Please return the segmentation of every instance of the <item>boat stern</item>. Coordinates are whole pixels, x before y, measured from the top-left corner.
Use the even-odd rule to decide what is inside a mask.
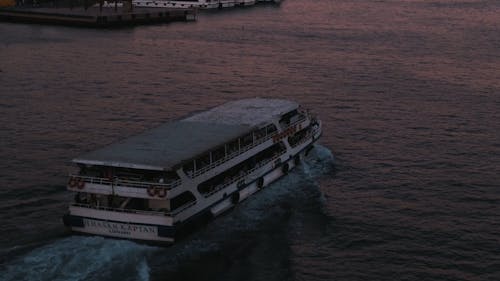
[[[125,239],[165,244],[169,244],[174,243],[176,234],[175,226],[172,225],[169,219],[162,219],[157,217],[145,215],[136,215],[126,214],[103,210],[84,210],[82,211],[83,207],[70,206],[70,211],[63,216],[63,224],[73,232],[81,234],[96,235]]]

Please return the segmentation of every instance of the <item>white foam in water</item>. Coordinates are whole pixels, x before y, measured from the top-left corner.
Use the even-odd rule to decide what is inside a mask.
[[[150,269],[147,262],[146,258],[143,258],[141,262],[139,263],[137,272],[138,274],[138,280],[145,281],[149,280],[149,273]]]
[[[186,239],[179,241],[170,248],[164,249],[157,253],[153,262],[159,267],[164,269],[168,267],[171,269],[183,264],[186,261],[195,259],[199,256],[211,252],[217,252],[220,247],[224,245],[231,233],[248,230],[252,231],[257,227],[259,223],[267,219],[276,215],[279,210],[276,206],[277,202],[287,202],[289,199],[281,200],[279,199],[291,195],[293,196],[304,197],[304,193],[310,193],[309,187],[318,185],[310,183],[322,175],[331,168],[333,161],[332,153],[326,148],[321,146],[316,146],[298,169],[293,169],[288,175],[273,183],[271,185],[240,204],[236,208],[222,216],[217,218],[205,227],[198,230]],[[325,165],[328,169],[324,168]]]
[[[124,275],[123,280],[127,280],[126,275],[132,280],[149,280],[149,269],[146,261],[146,257],[149,253],[154,252],[156,248],[138,244],[128,241],[108,239],[101,237],[88,237],[74,236],[59,240],[36,249],[7,265],[5,272],[0,273],[1,280],[89,280],[98,278],[105,281],[105,277],[111,275],[114,268],[118,267]],[[122,272],[127,270],[132,272]]]
[[[314,181],[321,176],[332,171],[335,163],[335,158],[330,149],[320,145],[315,145],[313,150],[311,150],[302,165],[304,173],[312,180]],[[320,196],[320,200],[323,204],[327,201],[322,192]],[[317,187],[320,185],[316,183]]]
[[[206,226],[198,230],[186,239],[179,241],[171,247],[164,249],[157,253],[152,261],[158,268],[164,269],[168,268],[172,269],[182,264],[186,261],[195,260],[207,253],[216,252],[230,239],[232,233],[251,231],[255,230],[261,222],[266,220],[275,216],[280,212],[280,208],[275,206],[277,203],[288,202],[288,198],[283,199],[284,197],[291,196],[304,197],[304,193],[310,192],[305,186],[311,187],[317,184],[310,184],[316,177],[322,175],[321,171],[315,172],[316,168],[321,170],[321,165],[331,165],[332,156],[328,149],[320,146],[312,150],[308,158],[303,162],[311,162],[311,164],[306,164],[312,172],[306,173],[300,168],[306,166],[302,165],[297,169],[293,169],[287,176],[282,178],[238,205],[235,209],[217,218]],[[313,150],[320,150],[314,153]]]
[[[304,172],[313,178],[316,178],[331,170],[333,165],[334,165],[335,159],[331,151],[327,148],[323,146],[319,145],[315,145],[313,149],[309,153],[306,157],[306,161],[303,161]]]
[[[286,200],[280,200],[280,198],[291,195],[301,197],[311,191],[303,186],[310,185],[312,181],[314,186],[319,186],[314,181],[327,172],[331,171],[334,157],[329,149],[319,145],[315,145],[303,162],[297,169],[293,169],[288,175],[280,179],[243,202],[236,208],[224,216],[218,218],[214,221],[205,229],[194,236],[204,241],[213,239],[217,241],[217,237],[224,237],[226,230],[251,230],[266,217],[273,216],[272,212],[277,202],[286,202]]]
[[[293,170],[286,176],[273,183],[269,186],[244,203],[244,205],[237,209],[235,216],[231,216],[234,220],[236,224],[240,224],[241,228],[252,228],[255,224],[260,222],[262,219],[274,214],[269,212],[274,208],[277,202],[286,203],[292,200],[290,196],[303,199],[307,196],[317,196],[316,189],[320,187],[316,180],[326,173],[331,171],[334,161],[333,153],[327,148],[320,145],[315,145],[299,167]],[[315,189],[314,192],[311,188]],[[285,197],[285,199],[279,199]]]

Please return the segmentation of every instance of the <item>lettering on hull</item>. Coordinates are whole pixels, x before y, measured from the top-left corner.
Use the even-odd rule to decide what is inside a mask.
[[[129,224],[113,222],[93,220],[89,219],[83,219],[85,229],[109,234],[115,236],[125,236],[133,238],[147,236],[157,236],[157,227],[153,226],[141,225]]]

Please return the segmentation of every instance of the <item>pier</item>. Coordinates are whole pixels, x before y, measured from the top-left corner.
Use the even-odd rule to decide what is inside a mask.
[[[134,7],[132,9],[125,6],[113,7],[99,7],[94,6],[89,8],[79,7],[12,7],[0,8],[0,21],[31,23],[57,24],[62,25],[101,28],[117,26],[134,25],[171,22],[174,21],[192,21],[196,20],[196,10],[191,8],[181,9],[147,8],[142,8]]]

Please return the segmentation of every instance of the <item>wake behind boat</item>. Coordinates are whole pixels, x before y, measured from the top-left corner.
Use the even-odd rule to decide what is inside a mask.
[[[253,98],[231,102],[177,121],[168,123],[138,135],[83,155],[73,160],[79,168],[79,173],[70,176],[67,189],[75,193],[75,198],[69,207],[69,213],[64,216],[64,224],[74,232],[156,242],[172,243],[186,229],[200,221],[219,215],[286,174],[299,163],[304,154],[321,135],[321,122],[294,102],[285,100]]]

